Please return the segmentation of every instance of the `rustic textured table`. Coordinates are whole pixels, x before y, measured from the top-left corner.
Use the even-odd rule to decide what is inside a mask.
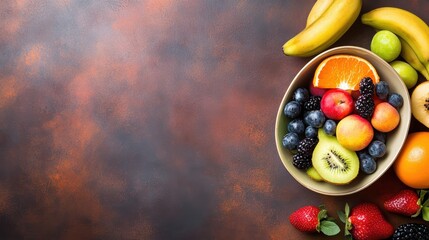
[[[290,225],[288,217],[293,210],[307,204],[324,204],[333,216],[347,202],[352,205],[361,201],[372,201],[379,204],[390,192],[404,188],[391,171],[370,187],[359,193],[343,197],[332,197],[316,194],[301,186],[288,174],[277,155],[274,139],[274,125],[277,108],[291,80],[309,58],[288,57],[282,54],[281,45],[304,27],[307,14],[314,2],[309,0],[242,0],[238,1],[184,0],[105,0],[101,1],[61,0],[2,0],[0,7],[0,239],[308,239],[317,236],[299,232]],[[411,10],[429,23],[429,1],[386,0],[374,1],[364,0],[362,12],[381,6],[396,6]],[[358,22],[333,46],[352,45],[368,48],[374,30]],[[387,213],[386,218],[395,226],[412,220]]]

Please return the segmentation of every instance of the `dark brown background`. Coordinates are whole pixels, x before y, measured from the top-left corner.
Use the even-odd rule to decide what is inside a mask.
[[[352,205],[365,200],[381,203],[388,194],[403,187],[391,172],[362,192],[344,197],[332,197],[316,194],[299,185],[286,171],[277,154],[274,141],[274,125],[277,109],[290,81],[309,58],[288,57],[282,54],[281,45],[304,27],[307,15],[314,1],[290,0],[241,0],[237,1],[215,0],[102,0],[98,1],[70,0],[1,0],[0,8],[0,239],[309,239],[317,236],[298,232],[289,224],[288,217],[293,210],[308,204],[325,204],[332,216],[348,202]],[[371,1],[365,0],[362,12],[381,6],[396,6],[411,10],[429,23],[429,2],[395,0]],[[373,30],[357,21],[335,45],[354,45],[368,48]],[[387,218],[395,225],[412,220],[386,213]]]

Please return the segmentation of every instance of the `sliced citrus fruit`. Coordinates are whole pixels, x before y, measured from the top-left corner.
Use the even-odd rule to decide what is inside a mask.
[[[340,54],[331,56],[323,60],[318,66],[314,74],[313,83],[315,87],[322,88],[339,88],[345,90],[359,90],[359,82],[365,77],[369,77],[373,80],[374,84],[378,82],[380,78],[374,66],[370,62],[363,58],[357,56],[351,55]]]

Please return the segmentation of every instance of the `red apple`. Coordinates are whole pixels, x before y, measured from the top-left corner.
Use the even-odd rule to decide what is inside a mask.
[[[323,95],[320,103],[321,109],[325,116],[331,119],[336,120],[341,120],[352,112],[354,108],[354,104],[353,99],[350,93],[344,90],[340,89],[330,89]]]

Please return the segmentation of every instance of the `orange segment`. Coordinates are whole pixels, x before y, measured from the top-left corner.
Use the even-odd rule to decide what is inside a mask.
[[[374,84],[378,82],[380,78],[376,70],[372,64],[363,58],[351,55],[345,55],[341,54],[331,56],[323,60],[316,69],[313,81],[314,86],[320,88],[339,88],[345,90],[359,90],[359,83],[361,79],[365,77],[369,77],[373,80]]]

